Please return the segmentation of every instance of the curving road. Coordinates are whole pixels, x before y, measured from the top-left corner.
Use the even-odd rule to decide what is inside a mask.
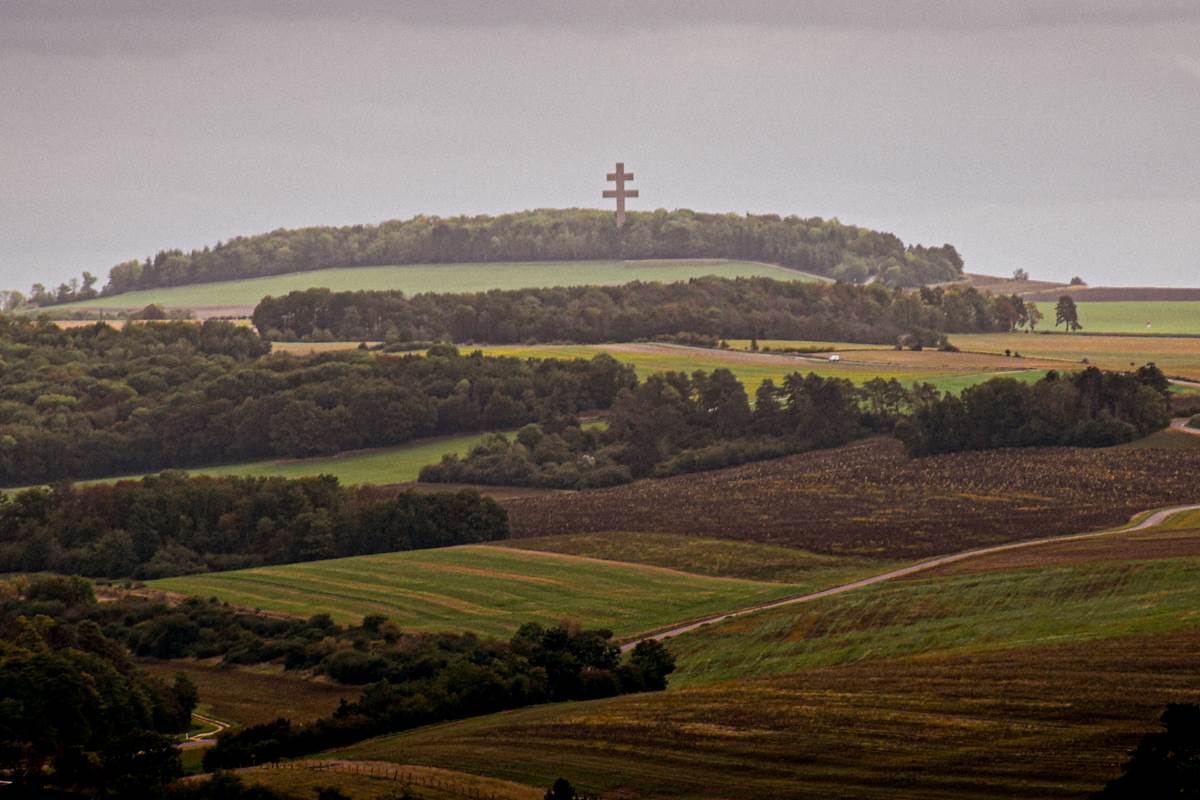
[[[1160,525],[1171,516],[1187,511],[1200,510],[1200,504],[1171,507],[1150,512],[1142,521],[1120,528],[1088,533],[1072,534],[1042,539],[1021,541],[960,552],[927,560],[905,567],[819,591],[787,598],[703,618],[647,634],[621,645],[621,653],[628,652],[640,642],[650,639],[667,639],[692,631],[706,625],[780,607],[813,601],[904,577],[935,568],[973,558],[1042,545],[1095,538],[1142,530]]]
[[[184,741],[176,745],[180,749],[190,749],[210,746],[214,743],[217,736],[229,728],[230,724],[216,718],[193,712],[193,719],[214,726],[214,730],[201,732],[187,737]]]

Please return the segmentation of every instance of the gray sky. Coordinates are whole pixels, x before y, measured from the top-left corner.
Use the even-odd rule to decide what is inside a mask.
[[[604,172],[619,158],[634,171],[641,196],[630,207],[818,215],[892,231],[908,242],[955,243],[972,271],[1006,274],[1021,266],[1038,277],[1064,279],[1078,273],[1092,283],[1200,286],[1200,2],[1167,0],[946,0],[609,2],[256,2],[162,3],[0,0],[0,288],[58,282],[85,269],[103,276],[117,261],[286,226],[372,222],[418,214],[490,213],[548,206],[601,206]]]

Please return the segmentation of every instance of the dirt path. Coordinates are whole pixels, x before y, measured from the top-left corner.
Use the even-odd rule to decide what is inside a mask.
[[[229,728],[230,724],[216,718],[193,712],[193,719],[213,726],[213,730],[201,732],[187,737],[188,738],[176,746],[180,749],[191,749],[210,746],[214,744],[217,736]]]
[[[1200,435],[1200,429],[1187,426],[1191,418],[1178,418],[1171,421],[1170,429],[1188,434],[1196,435]]]
[[[912,565],[816,592],[782,599],[692,621],[645,635],[621,645],[621,652],[628,652],[643,640],[672,638],[695,630],[706,625],[780,607],[823,599],[965,560],[1008,551],[1050,544],[1075,541],[1143,530],[1160,525],[1171,516],[1187,511],[1200,510],[1200,504],[1171,507],[1151,512],[1140,522],[1116,529],[1016,542],[971,550],[926,560]]]

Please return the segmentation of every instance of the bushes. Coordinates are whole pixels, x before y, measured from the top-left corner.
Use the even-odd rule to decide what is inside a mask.
[[[203,571],[498,540],[508,536],[507,513],[494,501],[469,490],[451,493],[406,492],[390,496],[384,490],[340,487],[332,477],[291,480],[279,478],[190,478],[180,473],[166,473],[141,480],[83,487],[66,485],[0,495],[0,571],[53,571],[94,576],[152,578]]]
[[[623,664],[609,631],[579,629],[565,625],[548,627],[528,622],[507,643],[477,640],[473,637],[424,637],[378,655],[338,655],[328,660],[360,670],[377,658],[386,677],[370,685],[356,703],[343,704],[333,716],[299,727],[284,719],[222,736],[204,758],[205,769],[233,768],[300,755],[430,723],[478,715],[545,702],[596,698],[631,692],[662,690],[675,666],[673,657],[659,641],[640,642]]]

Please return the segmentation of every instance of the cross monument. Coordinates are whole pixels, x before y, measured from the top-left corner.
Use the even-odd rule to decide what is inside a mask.
[[[615,172],[607,173],[607,180],[616,183],[616,189],[603,190],[603,198],[616,198],[616,223],[618,227],[624,226],[625,218],[625,198],[636,198],[640,195],[637,189],[625,189],[625,182],[634,180],[634,173],[625,173],[623,162],[617,162]]]

